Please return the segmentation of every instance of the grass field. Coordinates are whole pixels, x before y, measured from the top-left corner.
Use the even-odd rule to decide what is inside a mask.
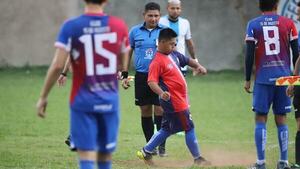
[[[24,68],[20,69],[0,69],[0,169],[68,169],[77,167],[76,154],[69,151],[64,142],[69,130],[69,124],[68,101],[70,85],[70,78],[67,86],[63,88],[55,87],[50,96],[46,119],[39,119],[35,112],[35,106],[43,81],[46,72],[46,68]],[[235,169],[244,168],[255,161],[255,153],[253,137],[254,122],[251,110],[251,95],[245,93],[243,89],[243,72],[232,72],[226,71],[218,73],[210,73],[204,77],[187,77],[192,113],[197,135],[203,155],[214,163],[214,167],[209,168]],[[117,151],[114,155],[113,168],[118,169],[137,169],[148,168],[136,158],[136,151],[142,147],[145,143],[140,124],[140,115],[138,107],[134,106],[133,86],[128,91],[121,90],[121,124]],[[158,169],[169,168],[198,168],[191,166],[193,161],[184,142],[184,137],[175,135],[167,139],[167,152],[169,156],[165,158],[154,157]],[[274,168],[278,158],[277,130],[274,124],[273,115],[270,113],[268,127],[267,160],[268,168]],[[294,163],[294,139],[295,127],[294,114],[290,113],[288,121],[290,131],[289,160]]]

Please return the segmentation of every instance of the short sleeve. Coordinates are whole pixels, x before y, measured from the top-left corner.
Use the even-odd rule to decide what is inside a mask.
[[[71,31],[69,27],[69,22],[65,22],[62,26],[58,35],[57,39],[55,43],[55,47],[61,48],[64,49],[69,52],[70,50],[71,40],[70,31]]]
[[[186,20],[187,22],[186,21],[187,32],[185,36],[185,40],[188,40],[192,38],[191,33],[190,24],[188,20]]]
[[[256,42],[257,41],[254,36],[254,29],[250,21],[247,26],[246,33],[245,41],[255,41]]]
[[[291,21],[291,28],[290,37],[290,41],[297,39],[298,39],[298,34],[297,29],[293,21]]]
[[[154,82],[158,83],[159,82],[160,70],[160,66],[159,62],[157,62],[153,60],[150,65],[149,67],[148,78],[148,82]]]

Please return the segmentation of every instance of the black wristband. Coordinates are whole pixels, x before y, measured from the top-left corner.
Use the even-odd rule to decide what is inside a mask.
[[[66,77],[67,77],[67,73],[65,73],[61,72],[60,74]]]
[[[127,71],[123,71],[121,74],[121,79],[125,79],[128,78],[128,72]]]

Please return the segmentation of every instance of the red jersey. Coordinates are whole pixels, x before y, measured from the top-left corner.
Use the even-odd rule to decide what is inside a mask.
[[[180,67],[183,67],[188,64],[189,58],[185,56],[178,52],[175,51],[168,55],[157,52],[156,55],[152,61],[149,68],[148,78],[148,82],[155,82],[159,84],[163,91],[168,91],[171,96],[169,101],[165,101],[160,98],[160,103],[162,107],[166,113],[171,113],[178,112],[186,110],[189,106],[188,101],[187,88],[187,84],[183,75],[180,70]]]

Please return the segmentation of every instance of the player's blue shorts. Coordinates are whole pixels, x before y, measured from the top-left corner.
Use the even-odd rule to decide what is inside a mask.
[[[116,147],[119,125],[119,112],[105,113],[93,113],[81,112],[71,109],[71,139],[77,149],[85,151],[95,151],[103,153],[110,153],[114,151]]]
[[[280,86],[261,84],[256,83],[254,84],[253,97],[253,111],[260,114],[268,114],[271,105],[272,105],[273,113],[276,114],[285,114],[290,112],[291,110],[291,100],[286,94],[286,86]]]
[[[194,128],[194,125],[192,120],[191,115],[188,109],[186,110],[181,112],[171,113],[164,113],[163,115],[162,124],[162,128],[166,131],[170,132],[172,134],[182,131],[188,131]]]

